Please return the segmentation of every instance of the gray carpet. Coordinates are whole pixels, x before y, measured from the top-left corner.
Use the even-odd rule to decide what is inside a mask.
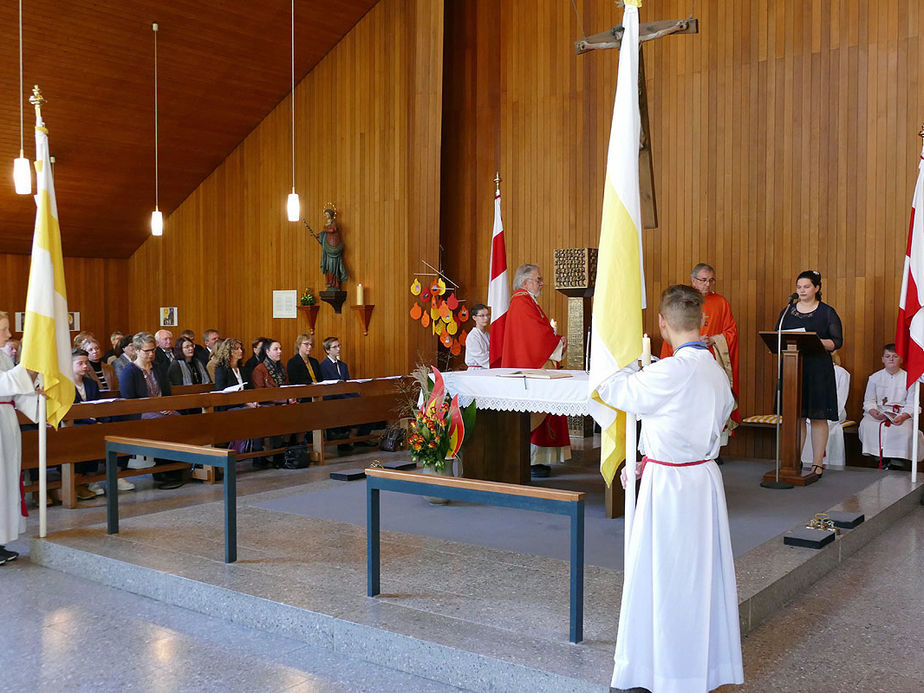
[[[382,491],[381,526],[383,530],[426,536],[481,546],[568,560],[570,531],[568,517],[535,512],[458,502],[443,506],[433,506],[422,496]],[[872,469],[850,468],[844,471],[827,471],[822,480],[807,487],[784,490],[768,490],[759,486],[763,474],[771,466],[753,461],[729,461],[721,467],[725,484],[734,552],[737,557],[849,497],[872,483],[885,472]],[[553,468],[553,477],[534,481],[535,485],[588,492],[585,513],[585,560],[587,564],[622,570],[623,523],[621,519],[608,520],[604,517],[603,482],[596,468],[573,465]],[[345,482],[333,488],[295,495],[259,504],[260,508],[365,526],[366,485],[363,481]]]

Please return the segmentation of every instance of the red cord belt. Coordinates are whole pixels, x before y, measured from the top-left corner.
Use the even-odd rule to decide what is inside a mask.
[[[685,467],[701,465],[709,461],[705,459],[701,460],[682,463],[675,463],[657,460],[644,456],[642,460],[642,464],[638,475],[640,479],[648,462],[649,463],[670,467]]]

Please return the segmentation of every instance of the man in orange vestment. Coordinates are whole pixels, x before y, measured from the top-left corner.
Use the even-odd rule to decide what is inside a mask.
[[[537,301],[544,283],[538,265],[524,264],[517,269],[513,283],[514,290],[506,316],[506,326],[501,363],[501,367],[531,369],[559,367],[567,344],[566,339],[555,334],[548,318]],[[533,414],[531,418],[531,475],[538,477],[549,476],[551,464],[564,462],[572,457],[566,416]]]
[[[704,341],[725,371],[731,382],[736,405],[722,434],[722,445],[727,444],[729,434],[740,422],[740,414],[737,407],[739,386],[738,367],[738,336],[737,325],[728,302],[725,298],[714,292],[716,281],[714,267],[701,262],[695,266],[691,272],[691,285],[704,296],[703,314],[704,321],[701,331]],[[661,358],[671,356],[673,352],[669,344],[664,340],[661,350]]]

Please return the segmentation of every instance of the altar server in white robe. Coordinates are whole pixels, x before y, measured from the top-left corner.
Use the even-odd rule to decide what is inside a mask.
[[[23,517],[20,487],[21,457],[21,436],[15,409],[19,409],[33,421],[37,420],[38,396],[35,390],[34,375],[19,365],[14,366],[13,361],[4,352],[0,351],[0,564],[17,558],[17,553],[6,549],[5,544],[15,540],[25,529],[25,517]],[[0,347],[10,338],[8,313],[0,311]]]
[[[871,375],[868,381],[864,397],[863,416],[859,426],[859,433],[863,454],[880,457],[880,440],[883,463],[887,465],[889,459],[910,461],[912,455],[913,413],[913,395],[906,382],[907,374],[902,368],[902,360],[895,350],[895,344],[888,344],[883,348],[882,357],[884,368]],[[918,430],[918,462],[924,460],[924,435]],[[887,417],[892,417],[886,426]]]
[[[620,371],[598,389],[602,399],[613,406],[638,415],[642,423],[640,449],[646,456],[640,465],[641,485],[629,545],[619,620],[612,687],[623,689],[642,687],[656,693],[686,693],[711,690],[723,684],[743,682],[737,591],[722,475],[714,460],[719,451],[722,430],[735,404],[728,378],[700,338],[703,297],[689,286],[670,286],[662,295],[658,318],[661,335],[672,345],[674,354],[640,370],[634,365]]]

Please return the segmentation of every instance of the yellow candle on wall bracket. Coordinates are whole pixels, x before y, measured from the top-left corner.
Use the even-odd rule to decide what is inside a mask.
[[[651,342],[650,338],[647,334],[643,334],[642,343],[642,349],[641,362],[643,367],[651,364]]]
[[[362,284],[358,283],[356,287],[356,305],[364,305],[364,288]]]

